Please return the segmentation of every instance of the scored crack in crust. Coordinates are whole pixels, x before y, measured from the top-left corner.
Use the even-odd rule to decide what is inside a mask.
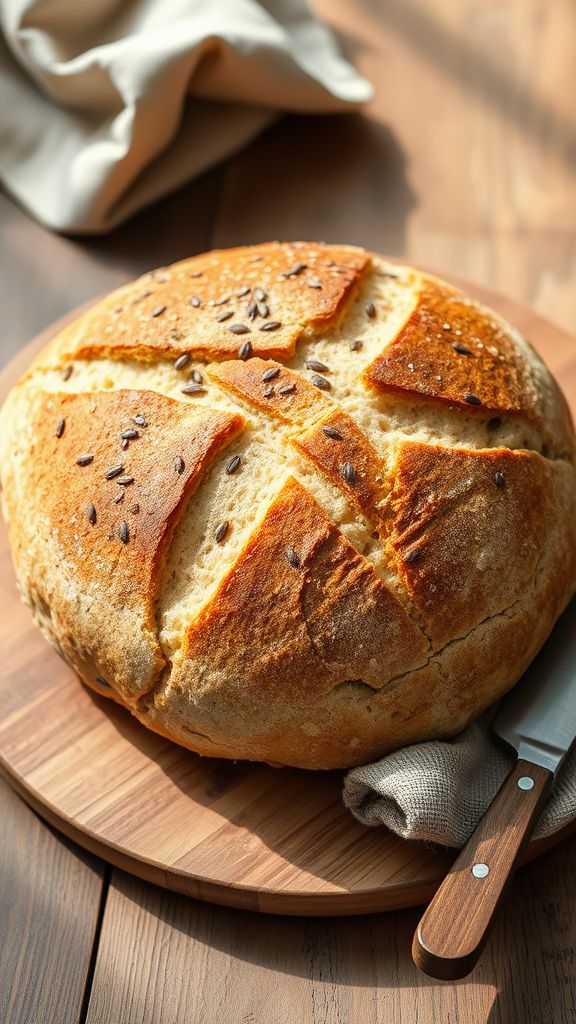
[[[576,490],[573,428],[565,400],[543,363],[525,340],[498,316],[441,281],[353,247],[297,243],[272,243],[196,256],[121,288],[67,326],[41,353],[6,401],[1,417],[2,502],[21,591],[43,631],[91,688],[129,708],[145,725],[201,754],[326,769],[362,763],[402,744],[457,732],[516,681],[545,639],[576,587]]]

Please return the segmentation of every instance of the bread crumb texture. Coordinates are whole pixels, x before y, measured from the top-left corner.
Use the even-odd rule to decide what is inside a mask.
[[[352,247],[299,243],[273,243],[205,254],[153,272],[109,295],[56,336],[12,390],[0,415],[2,503],[21,592],[45,634],[89,687],[129,708],[146,726],[200,754],[326,769],[361,764],[403,744],[454,734],[515,683],[545,640],[576,587],[576,492],[573,426],[564,397],[540,358],[518,332],[493,312],[435,278]]]

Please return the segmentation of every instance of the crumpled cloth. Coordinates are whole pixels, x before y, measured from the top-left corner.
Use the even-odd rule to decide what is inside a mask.
[[[423,841],[460,849],[465,845],[515,762],[515,755],[497,741],[489,728],[494,712],[493,708],[452,739],[415,744],[398,750],[373,763],[350,770],[345,777],[343,795],[345,805],[364,825],[384,825],[403,838]],[[572,749],[560,770],[551,795],[541,814],[533,836],[538,839],[555,833],[576,817],[576,748]]]
[[[72,4],[57,0],[0,0],[0,181],[37,218],[53,229],[69,232],[105,232],[142,207],[236,151],[262,130],[279,111],[338,112],[369,100],[373,88],[340,56],[330,32],[316,21],[303,0],[80,0]],[[294,153],[295,172],[304,154]]]

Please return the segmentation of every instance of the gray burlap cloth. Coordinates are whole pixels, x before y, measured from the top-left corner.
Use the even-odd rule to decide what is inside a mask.
[[[464,845],[488,807],[514,762],[514,754],[499,743],[491,732],[489,724],[494,714],[493,709],[452,739],[425,742],[400,749],[373,763],[350,770],[345,778],[343,795],[345,805],[362,823],[372,826],[383,825],[403,838],[418,840],[459,848]],[[576,817],[576,747],[565,761],[534,833],[535,838],[548,836],[558,831]]]

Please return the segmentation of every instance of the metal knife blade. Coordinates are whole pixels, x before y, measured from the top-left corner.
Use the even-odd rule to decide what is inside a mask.
[[[517,751],[519,757],[556,773],[576,737],[576,598],[574,598],[557,623],[550,637],[517,685],[506,698],[492,724],[493,731]]]

